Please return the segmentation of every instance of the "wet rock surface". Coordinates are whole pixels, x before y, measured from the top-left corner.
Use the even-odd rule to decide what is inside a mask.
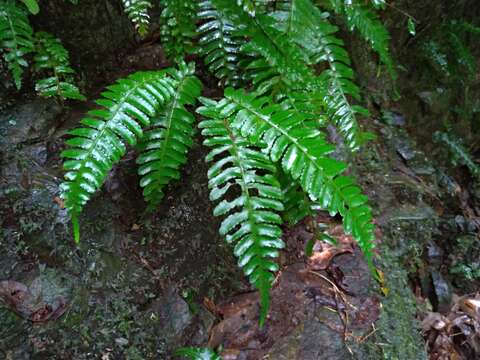
[[[58,186],[61,181],[61,166],[56,144],[62,144],[65,131],[60,125],[65,115],[49,102],[35,100],[19,105],[0,114],[2,137],[0,179],[0,251],[2,255],[0,261],[0,358],[26,359],[35,358],[141,358],[167,358],[173,350],[190,341],[199,346],[207,341],[214,318],[200,304],[203,296],[215,297],[245,287],[231,255],[217,232],[217,222],[213,217],[208,199],[206,167],[203,161],[204,149],[195,144],[191,156],[192,163],[199,172],[187,167],[184,173],[184,181],[173,185],[159,212],[154,216],[142,213],[145,207],[138,184],[133,156],[128,157],[116,168],[103,190],[92,200],[82,217],[82,241],[79,247],[74,246],[68,217],[60,199]]]

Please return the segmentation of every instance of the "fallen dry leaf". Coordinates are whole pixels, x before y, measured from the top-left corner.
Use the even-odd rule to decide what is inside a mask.
[[[38,303],[27,286],[19,282],[11,280],[0,281],[0,300],[2,301],[14,311],[21,316],[33,322],[39,323],[57,319],[65,312],[66,308],[65,302],[61,296],[57,297],[52,304]]]

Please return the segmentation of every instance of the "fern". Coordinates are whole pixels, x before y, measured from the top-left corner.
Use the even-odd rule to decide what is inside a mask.
[[[197,348],[189,347],[187,348],[183,348],[176,351],[176,355],[178,356],[182,356],[192,360],[221,360],[221,357],[218,355],[213,351],[209,349],[203,348]]]
[[[207,99],[201,99],[204,106],[196,110],[202,115],[210,119],[201,122],[199,126],[202,130],[202,134],[207,138],[204,144],[213,148],[207,157],[207,161],[214,161],[208,172],[211,201],[223,199],[215,208],[214,213],[217,217],[227,215],[220,228],[220,233],[226,236],[227,242],[235,244],[234,253],[239,259],[238,265],[242,268],[252,284],[260,291],[261,304],[260,325],[262,326],[266,318],[269,304],[269,291],[274,279],[272,272],[278,271],[278,265],[270,259],[278,257],[278,250],[285,246],[281,238],[282,231],[279,226],[282,221],[277,212],[283,210],[281,189],[279,184],[273,175],[275,171],[275,167],[267,156],[253,147],[242,137],[235,134],[230,124],[229,101],[225,100],[218,103]],[[234,199],[226,201],[227,194],[236,195]]]
[[[475,162],[467,148],[463,145],[459,139],[454,137],[450,134],[443,132],[436,131],[433,136],[434,140],[438,142],[442,142],[448,147],[449,152],[454,156],[450,159],[454,165],[459,163],[466,166],[470,171],[476,178],[480,179],[480,165]]]
[[[362,131],[357,120],[358,115],[369,117],[369,111],[361,106],[352,104],[350,98],[360,102],[360,91],[358,87],[354,82],[354,75],[348,53],[344,48],[342,40],[333,35],[339,30],[334,26],[325,21],[319,21],[316,25],[316,30],[318,42],[318,50],[312,54],[314,63],[323,62],[328,62],[329,68],[322,73],[322,77],[325,82],[328,91],[323,93],[323,97],[326,112],[334,123],[344,138],[346,144],[350,150],[355,151],[359,150],[362,144],[366,141],[367,137]]]
[[[213,214],[222,217],[220,232],[232,246],[240,267],[260,294],[260,325],[266,320],[270,299],[269,295],[278,267],[276,259],[284,245],[281,239],[282,217],[293,222],[319,208],[342,216],[345,230],[356,239],[371,266],[374,231],[372,212],[367,199],[352,177],[343,175],[348,165],[329,156],[336,148],[328,142],[322,128],[330,121],[337,125],[352,150],[356,150],[364,140],[355,116],[368,114],[365,109],[350,102],[360,100],[359,90],[354,81],[349,56],[337,34],[337,28],[329,23],[325,15],[309,0],[203,0],[199,3],[176,0],[162,0],[161,38],[168,56],[174,59],[194,52],[194,36],[198,29],[200,52],[209,70],[219,78],[221,84],[237,85],[247,79],[254,91],[226,89],[223,98],[217,101],[203,98],[197,112],[204,118],[199,125],[206,145],[211,149],[206,159],[210,164],[208,174],[211,200],[217,203]],[[178,178],[193,138],[195,118],[185,108],[194,104],[201,91],[200,81],[195,77],[193,67],[182,65],[179,70],[136,73],[110,87],[97,102],[101,109],[91,110],[82,122],[83,126],[70,132],[73,137],[66,142],[71,147],[62,153],[65,158],[66,180],[62,186],[65,205],[72,217],[75,239],[79,239],[78,217],[83,207],[95,191],[100,188],[108,172],[126,151],[128,145],[136,145],[141,152],[137,160],[144,196],[151,210],[162,200],[166,184]],[[184,356],[212,356],[211,352],[188,348]],[[351,20],[357,28],[367,29],[373,21],[366,25],[352,15]],[[342,12],[347,11],[342,0]]]
[[[352,2],[347,3],[339,0],[330,0],[336,12],[342,15],[347,25],[351,31],[358,30],[359,34],[368,42],[369,42],[372,48],[379,56],[380,60],[386,67],[391,77],[395,80],[397,76],[393,60],[390,55],[389,46],[390,36],[388,31],[380,20],[376,12],[365,5]]]
[[[356,118],[357,113],[368,116],[368,111],[362,107],[350,103],[349,97],[360,101],[360,92],[353,80],[353,73],[349,56],[343,45],[343,41],[334,35],[339,30],[327,21],[325,15],[308,0],[292,0],[279,17],[282,19],[281,29],[305,51],[312,64],[326,62],[329,68],[322,73],[321,77],[323,84],[322,90],[316,94],[324,99],[326,112],[344,137],[346,143],[352,151],[357,151],[365,140]]]
[[[114,85],[108,87],[106,92],[102,93],[102,98],[95,102],[102,108],[89,111],[86,117],[81,121],[82,127],[70,131],[71,138],[65,142],[71,147],[61,153],[66,160],[64,164],[65,173],[65,181],[62,185],[62,196],[66,207],[70,214],[74,228],[75,241],[79,242],[79,230],[78,217],[83,207],[95,191],[99,189],[106,177],[108,172],[113,166],[126,153],[126,144],[134,145],[143,134],[142,128],[150,125],[150,120],[157,112],[173,95],[176,81],[172,79],[163,71],[155,72],[139,72],[119,81]]]
[[[199,35],[199,51],[209,69],[215,76],[221,80],[221,84],[234,85],[238,83],[240,78],[238,64],[240,57],[240,47],[244,42],[241,36],[237,35],[235,26],[221,15],[222,14],[216,9],[211,0],[204,0],[199,3],[198,19],[202,22],[197,31]]]
[[[85,97],[81,94],[79,90],[72,82],[72,78],[75,72],[70,66],[69,61],[69,56],[68,51],[64,48],[59,39],[55,38],[50,34],[45,32],[39,32],[35,33],[35,48],[36,54],[34,59],[38,70],[44,70],[52,73],[52,76],[39,80],[36,84],[36,90],[39,95],[46,97],[50,97],[57,96],[62,99],[68,99],[85,100]]]
[[[0,49],[4,52],[3,56],[8,65],[8,67],[12,74],[17,89],[20,89],[22,85],[22,76],[24,69],[28,64],[25,58],[26,55],[34,50],[33,31],[31,27],[27,16],[24,10],[18,6],[14,0],[4,0],[0,2]]]
[[[250,16],[254,17],[256,13],[256,4],[254,0],[236,0],[238,5],[242,7],[244,11],[248,13]]]
[[[224,113],[228,111],[229,117],[234,119],[231,126],[255,144],[269,144],[265,151],[273,162],[280,162],[283,170],[302,186],[303,190],[308,194],[312,201],[317,201],[322,208],[329,210],[332,215],[338,213],[342,215],[346,232],[351,233],[358,242],[369,262],[371,262],[374,236],[374,227],[372,223],[372,212],[367,203],[368,198],[361,194],[361,190],[351,177],[340,176],[347,166],[343,163],[327,157],[335,148],[326,142],[324,135],[317,129],[316,122],[304,118],[301,113],[295,111],[282,109],[280,105],[273,104],[270,99],[257,97],[253,94],[249,94],[229,88],[225,90],[226,101],[222,104]]]
[[[38,14],[39,10],[40,10],[39,7],[38,2],[35,0],[19,0],[24,3],[30,13],[35,15]]]
[[[168,57],[176,59],[192,53],[194,51],[193,40],[196,35],[196,25],[197,1],[171,0],[161,0],[160,3],[163,8],[161,15],[161,25],[160,32],[162,44]]]
[[[140,147],[142,152],[136,161],[140,166],[138,171],[141,178],[140,184],[144,189],[144,197],[152,209],[160,202],[164,195],[163,189],[171,180],[180,178],[179,168],[187,161],[186,154],[192,143],[194,117],[185,109],[185,105],[192,105],[200,94],[201,84],[199,80],[193,76],[194,69],[193,62],[191,67],[184,66],[179,70],[170,71],[169,75],[177,81],[174,90],[174,94],[161,113],[152,119],[151,128],[145,131]]]
[[[297,182],[293,181],[291,177],[281,171],[280,170],[278,177],[281,185],[283,197],[284,209],[281,217],[290,225],[294,225],[306,217],[313,215],[316,208],[313,202],[308,197]]]
[[[129,18],[134,24],[136,29],[141,36],[145,36],[148,32],[149,27],[150,23],[150,17],[148,11],[152,5],[149,0],[122,0],[123,6],[124,4],[124,9]]]

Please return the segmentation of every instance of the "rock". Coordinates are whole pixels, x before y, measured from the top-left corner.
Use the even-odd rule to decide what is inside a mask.
[[[36,98],[35,100],[23,102],[5,111],[0,114],[0,147],[3,151],[10,146],[18,146],[27,142],[30,143],[37,141],[45,141],[48,136],[52,134],[55,129],[57,120],[62,111],[61,107],[53,100],[48,100],[40,98]]]
[[[430,264],[432,266],[435,268],[439,268],[442,263],[443,257],[443,252],[441,248],[436,244],[432,242],[427,246],[427,257]]]
[[[311,360],[341,360],[348,359],[350,356],[344,343],[342,336],[314,318],[299,326],[290,334],[276,342],[266,357],[271,360],[290,360],[294,359]]]
[[[115,343],[120,346],[123,347],[128,345],[128,340],[122,337],[115,339]]]
[[[162,296],[151,305],[150,310],[147,311],[147,317],[154,317],[158,318],[158,326],[156,329],[158,336],[167,339],[167,343],[172,343],[180,340],[184,332],[192,322],[193,316],[187,304],[177,293],[176,288],[172,286],[166,289],[163,296]]]
[[[409,143],[408,141],[403,141],[400,138],[397,142],[396,149],[399,155],[406,161],[411,160],[416,156],[416,152]]]
[[[436,296],[437,304],[438,311],[442,313],[446,312],[450,309],[452,298],[452,292],[451,287],[448,283],[444,278],[441,273],[435,270],[431,270],[431,274],[433,285],[434,291]]]
[[[406,123],[406,117],[402,114],[396,113],[398,112],[386,111],[382,111],[382,120],[386,122],[387,124],[401,127],[405,125]]]

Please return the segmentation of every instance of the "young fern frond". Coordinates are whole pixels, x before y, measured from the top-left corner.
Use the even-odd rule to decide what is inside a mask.
[[[114,85],[107,87],[107,91],[102,93],[102,98],[96,101],[100,108],[88,112],[86,117],[81,120],[82,127],[77,128],[69,132],[73,137],[65,142],[70,147],[61,154],[66,159],[64,163],[65,175],[65,181],[61,186],[64,203],[72,219],[75,241],[79,242],[79,228],[78,217],[82,209],[93,193],[101,187],[108,173],[126,152],[126,144],[135,145],[138,139],[143,136],[143,128],[150,125],[150,120],[158,111],[173,95],[176,81],[167,75],[165,71],[155,72],[138,72],[118,81]]]
[[[136,29],[140,36],[144,36],[148,33],[150,22],[150,17],[148,11],[152,6],[151,1],[147,0],[122,0],[124,7],[124,11],[135,26]]]
[[[215,7],[211,0],[204,0],[199,3],[199,7],[198,18],[202,23],[197,30],[199,37],[199,51],[210,71],[219,79],[221,84],[232,85],[236,85],[240,79],[238,63],[240,59],[240,48],[244,41],[242,37],[238,35],[234,25],[225,18],[222,15]]]
[[[85,98],[80,92],[77,86],[73,85],[73,76],[76,72],[70,67],[68,51],[63,46],[60,40],[48,33],[44,32],[37,32],[35,35],[35,48],[36,54],[34,58],[37,70],[50,72],[52,76],[39,80],[36,84],[35,88],[38,94],[45,97],[52,97],[57,96],[62,99],[68,99],[85,100]]]
[[[338,213],[342,214],[345,231],[352,234],[359,244],[370,264],[371,263],[374,235],[374,227],[372,223],[372,212],[366,196],[362,194],[360,187],[356,184],[353,178],[340,175],[347,168],[344,163],[327,157],[335,148],[325,140],[324,135],[318,130],[316,122],[305,118],[301,113],[287,109],[283,109],[280,105],[275,104],[268,98],[259,98],[253,94],[247,94],[241,90],[236,91],[228,87],[225,91],[225,100],[222,111],[233,119],[232,126],[244,137],[257,144],[269,144],[265,151],[273,162],[279,162],[286,173],[299,183],[312,200],[318,202],[322,208],[327,210],[333,215]]]
[[[24,56],[34,50],[33,31],[31,27],[26,13],[23,8],[19,7],[15,0],[0,0],[0,49],[3,53],[3,56],[13,77],[14,82],[18,90],[22,84],[22,76],[24,68],[29,66]]]
[[[222,200],[213,211],[216,216],[226,216],[220,227],[220,233],[226,236],[227,242],[235,244],[234,253],[239,259],[238,264],[249,278],[250,282],[259,290],[261,302],[260,325],[262,326],[266,318],[269,304],[269,291],[275,278],[273,272],[278,271],[278,266],[273,260],[279,255],[278,250],[284,248],[279,225],[283,222],[277,212],[283,211],[281,188],[274,175],[276,168],[267,156],[249,144],[247,140],[235,133],[229,122],[234,119],[235,114],[228,111],[231,103],[225,99],[219,102],[201,98],[203,106],[196,111],[209,119],[201,122],[199,126],[202,130],[202,135],[206,137],[204,144],[213,148],[206,159],[213,162],[208,172],[210,192],[210,200],[215,201]]]
[[[197,9],[197,1],[171,0],[161,0],[160,4],[162,8],[160,26],[160,30],[161,42],[168,57],[172,59],[182,58],[186,55],[194,52],[193,40],[196,35]]]
[[[185,105],[190,105],[194,104],[201,91],[201,83],[193,74],[195,69],[192,62],[191,66],[184,66],[179,70],[173,70],[168,73],[176,82],[173,95],[160,114],[152,118],[150,128],[145,131],[140,146],[141,153],[137,159],[139,166],[138,172],[141,177],[140,184],[144,189],[143,193],[150,209],[155,208],[164,196],[163,189],[172,179],[180,179],[180,167],[186,163],[187,159],[186,155],[192,144],[194,116],[185,109]]]

